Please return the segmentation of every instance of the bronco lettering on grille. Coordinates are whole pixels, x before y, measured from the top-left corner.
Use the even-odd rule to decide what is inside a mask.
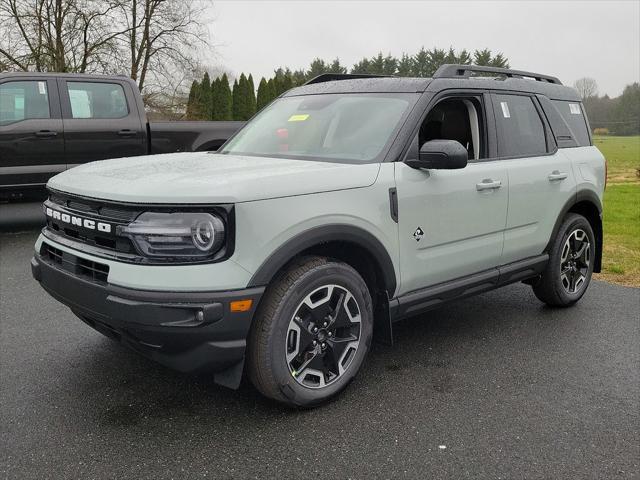
[[[81,226],[87,229],[100,231],[106,233],[111,233],[112,229],[112,225],[108,223],[100,222],[60,212],[49,207],[46,207],[46,215],[56,220],[76,226]]]

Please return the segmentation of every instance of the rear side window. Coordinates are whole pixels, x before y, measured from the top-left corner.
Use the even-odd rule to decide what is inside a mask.
[[[499,144],[499,156],[503,157],[520,156],[531,156],[547,154],[547,149],[544,125],[531,98],[527,96],[515,95],[498,95],[494,96],[496,103],[494,107],[497,126],[501,140]]]
[[[587,124],[581,104],[577,102],[573,102],[556,100],[552,100],[552,102],[560,113],[571,130],[574,137],[579,146],[589,146],[591,143]]]
[[[116,119],[126,117],[129,113],[124,91],[121,84],[96,82],[66,82],[71,109],[72,118],[77,119]]]
[[[45,119],[50,118],[49,101],[46,81],[13,81],[0,84],[0,125],[6,125],[28,119]]]

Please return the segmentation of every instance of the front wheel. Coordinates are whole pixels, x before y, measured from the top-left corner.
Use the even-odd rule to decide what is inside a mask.
[[[593,231],[587,219],[579,214],[571,213],[564,220],[549,252],[549,261],[540,279],[533,287],[534,292],[538,299],[551,306],[562,307],[573,305],[582,297],[589,285],[593,270],[595,255],[595,240]]]
[[[355,376],[362,364],[371,344],[373,319],[371,298],[367,286],[358,272],[347,264],[320,257],[309,257],[294,265],[281,274],[268,289],[258,312],[249,338],[248,353],[248,372],[252,382],[261,393],[273,399],[294,406],[312,406],[324,402],[344,389]]]

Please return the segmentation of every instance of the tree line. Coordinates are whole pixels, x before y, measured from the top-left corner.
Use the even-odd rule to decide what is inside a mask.
[[[619,135],[640,135],[640,83],[636,82],[626,86],[620,96],[612,98],[607,95],[599,96],[597,84],[593,78],[582,78],[575,82],[574,85],[581,97],[588,117],[591,129],[597,133]]]
[[[224,74],[212,81],[206,71],[201,80],[192,82],[187,103],[186,118],[194,120],[246,120],[284,92],[321,74],[330,73],[375,74],[414,77],[430,77],[442,64],[470,64],[509,68],[508,59],[501,53],[493,54],[488,48],[471,52],[465,49],[458,52],[451,48],[447,50],[435,48],[427,49],[423,47],[414,56],[404,53],[399,57],[380,54],[370,58],[363,58],[350,68],[342,64],[338,58],[328,62],[318,58],[314,59],[307,69],[293,70],[281,67],[275,70],[273,77],[260,79],[256,91],[253,76],[242,73],[230,88],[228,75]]]

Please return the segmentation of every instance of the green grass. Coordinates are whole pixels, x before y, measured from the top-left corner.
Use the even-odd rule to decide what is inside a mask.
[[[611,136],[594,136],[594,145],[600,149],[608,162],[608,182],[613,183],[637,182],[640,180],[638,173],[640,170],[640,136],[623,137]]]
[[[594,143],[601,151],[608,162],[608,184],[604,197],[604,213],[603,217],[604,241],[603,270],[598,278],[628,285],[640,286],[640,179],[637,172],[640,168],[640,136],[628,137],[600,137],[594,137]]]

